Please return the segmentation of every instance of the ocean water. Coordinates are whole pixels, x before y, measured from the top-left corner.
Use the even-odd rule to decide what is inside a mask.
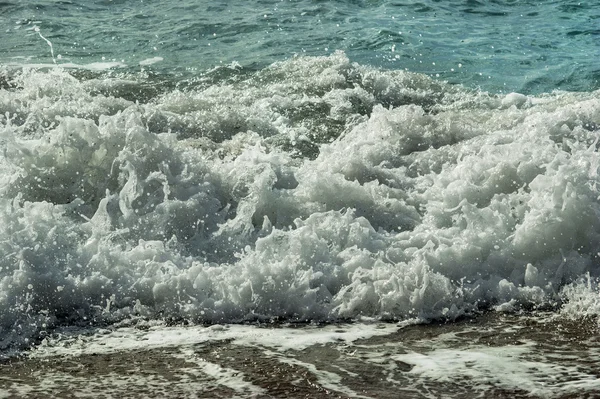
[[[593,1],[391,1],[182,1],[171,4],[152,1],[20,1],[0,2],[0,311],[0,346],[4,354],[47,345],[61,347],[59,331],[94,331],[139,325],[170,332],[168,325],[190,323],[197,326],[254,323],[354,323],[376,337],[380,321],[402,329],[405,323],[456,323],[483,313],[521,315],[524,324],[541,316],[557,323],[595,321],[600,310],[600,156],[598,152],[600,133],[600,3]],[[595,374],[580,374],[576,366],[547,367],[524,362],[507,387],[543,397],[598,390]],[[397,362],[410,365],[413,375],[434,380],[455,379],[452,369],[426,368],[458,355],[467,370],[477,361],[503,367],[536,345],[511,346],[508,355],[492,350],[451,349],[441,342],[434,360],[404,353],[394,355]],[[539,368],[560,376],[575,370],[559,390],[538,388],[559,381],[530,379]],[[345,388],[329,372],[326,388],[351,397],[360,394]],[[496,369],[490,366],[479,374],[465,371],[466,378],[487,382]],[[287,358],[287,362],[319,376],[316,364]],[[496,322],[480,322],[475,329],[487,334]],[[384,364],[367,353],[360,364]]]

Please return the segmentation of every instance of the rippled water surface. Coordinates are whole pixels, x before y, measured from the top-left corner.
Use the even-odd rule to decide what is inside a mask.
[[[600,15],[600,4],[594,1],[514,1],[436,0],[414,1],[369,0],[353,1],[235,1],[221,2],[186,0],[173,3],[149,1],[49,1],[27,2],[6,1],[1,4],[0,22],[5,28],[0,49],[0,60],[11,63],[52,63],[50,48],[33,28],[38,26],[41,34],[52,43],[57,64],[117,63],[132,69],[162,59],[150,69],[164,74],[187,75],[226,63],[237,62],[248,68],[261,68],[273,62],[297,55],[326,55],[336,50],[345,51],[352,61],[394,69],[406,69],[488,90],[539,93],[558,89],[587,91],[599,87],[600,70],[597,64]]]

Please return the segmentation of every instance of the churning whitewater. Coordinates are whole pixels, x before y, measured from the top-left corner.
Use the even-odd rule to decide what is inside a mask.
[[[343,52],[324,57],[297,57],[251,72],[236,64],[217,68],[180,87],[159,86],[150,75],[86,75],[57,68],[4,70],[0,81],[0,144],[0,335],[3,347],[29,345],[57,325],[84,325],[141,319],[180,320],[214,323],[259,320],[328,321],[371,318],[386,320],[455,318],[482,309],[510,311],[524,307],[559,307],[574,314],[600,311],[595,279],[599,272],[600,232],[600,155],[600,93],[555,92],[536,96],[490,94],[440,82],[421,74],[383,70],[350,62]]]

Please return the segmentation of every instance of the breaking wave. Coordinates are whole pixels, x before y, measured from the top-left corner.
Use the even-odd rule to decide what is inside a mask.
[[[212,323],[276,319],[326,321],[366,318],[389,320],[454,318],[481,309],[511,310],[526,307],[555,307],[574,298],[596,298],[600,256],[599,93],[554,92],[537,96],[490,94],[440,82],[421,74],[376,69],[350,62],[342,52],[326,57],[297,57],[251,72],[234,65],[213,70],[186,84],[157,83],[153,77],[78,76],[61,69],[4,71],[0,84],[0,274],[0,331],[3,346],[35,339],[55,325],[109,323],[134,318],[187,320]]]

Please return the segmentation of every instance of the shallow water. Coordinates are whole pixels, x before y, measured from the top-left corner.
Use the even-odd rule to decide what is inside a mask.
[[[7,395],[62,396],[95,397],[99,395],[137,397],[156,395],[171,397],[282,397],[425,398],[594,398],[600,387],[598,353],[600,349],[596,322],[578,323],[546,314],[509,315],[487,314],[453,323],[419,325],[367,324],[252,326],[229,325],[210,327],[171,327],[147,326],[143,330],[127,328],[89,331],[82,336],[75,331],[61,331],[62,337],[49,339],[25,360],[14,360],[1,366],[0,386]]]

